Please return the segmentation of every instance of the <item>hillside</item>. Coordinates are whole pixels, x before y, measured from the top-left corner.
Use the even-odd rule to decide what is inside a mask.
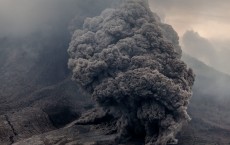
[[[188,144],[188,145],[193,144],[199,145],[200,144],[210,145],[211,144],[225,145],[229,144],[230,140],[230,111],[229,113],[230,107],[229,105],[230,101],[230,88],[229,84],[230,80],[230,76],[226,74],[220,72],[191,57],[185,54],[182,59],[188,64],[188,66],[192,67],[196,75],[196,79],[195,84],[193,90],[193,96],[191,102],[190,101],[189,113],[192,117],[192,121],[188,125],[188,126],[184,128],[184,131],[179,134],[181,145]]]
[[[79,117],[82,111],[89,109],[93,105],[89,98],[91,98],[86,94],[82,94],[81,90],[78,90],[76,84],[71,81],[69,77],[64,80],[51,86],[48,86],[36,91],[25,97],[21,97],[21,100],[13,99],[6,105],[10,108],[14,108],[11,110],[1,114],[0,125],[0,139],[1,144],[7,144],[23,140],[17,144],[30,145],[31,141],[36,145],[44,139],[40,133],[46,133],[49,138],[45,140],[51,144],[56,140],[63,140],[67,137],[71,141],[63,141],[66,142],[79,142],[79,136],[83,142],[87,142],[87,139],[84,141],[84,139],[87,135],[91,137],[97,135],[101,138],[100,133],[91,132],[91,135],[86,133],[89,128],[82,126],[75,126],[74,124],[64,127],[69,123]],[[190,104],[189,110],[192,120],[183,130],[178,136],[180,145],[191,145],[189,144],[204,145],[216,144],[223,145],[229,143],[230,133],[230,118],[229,110],[230,108],[228,104],[230,100],[227,95],[229,90],[228,85],[230,78],[228,75],[221,73],[197,60],[188,56],[184,56],[183,60],[187,62],[189,66],[193,68],[196,74],[196,82],[194,88],[194,94]],[[96,137],[91,139],[91,141],[100,139]],[[5,110],[8,110],[3,105],[0,106]],[[222,90],[222,92],[215,92],[218,90]],[[108,138],[106,135],[102,140]],[[26,138],[31,138],[27,140],[24,140]],[[54,136],[57,138],[54,140]]]
[[[115,144],[110,141],[116,137],[111,134],[114,130],[105,130],[99,126],[93,126],[75,125],[76,120],[80,117],[82,113],[92,108],[94,104],[91,100],[89,94],[83,92],[76,83],[71,80],[71,74],[67,66],[68,57],[67,50],[70,40],[70,36],[67,26],[71,32],[75,29],[82,26],[83,20],[88,16],[93,16],[99,14],[101,10],[109,6],[109,2],[105,4],[103,0],[92,3],[96,5],[94,10],[87,6],[90,0],[79,6],[76,16],[69,26],[70,17],[54,28],[56,29],[45,32],[35,32],[27,36],[19,38],[15,37],[4,37],[0,38],[0,131],[0,145],[7,145],[11,144],[20,145],[76,145],[80,144],[89,145],[104,145]],[[193,89],[193,96],[189,106],[188,111],[192,119],[183,129],[178,135],[179,145],[230,145],[230,76],[214,69],[210,67],[190,56],[184,55],[182,59],[193,69],[196,75],[196,80]],[[141,143],[134,141],[129,145],[140,145]]]

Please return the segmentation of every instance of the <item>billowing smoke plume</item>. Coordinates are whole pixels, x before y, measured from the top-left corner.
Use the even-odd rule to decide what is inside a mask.
[[[73,35],[68,51],[70,56],[69,65],[73,72],[73,79],[79,83],[84,89],[91,93],[93,98],[98,104],[96,109],[82,117],[78,123],[81,124],[107,122],[107,128],[116,130],[119,141],[125,141],[129,138],[139,137],[145,139],[146,144],[161,145],[166,145],[167,143],[176,142],[175,136],[183,124],[189,120],[190,118],[186,111],[191,95],[191,87],[194,81],[194,75],[191,69],[187,69],[186,64],[180,60],[181,55],[181,51],[178,44],[178,37],[173,29],[167,25],[160,23],[159,19],[155,14],[151,12],[146,2],[135,0],[137,1],[128,0],[119,9],[108,9],[102,12],[100,16],[86,19],[82,30],[76,30]],[[171,35],[166,33],[172,32]]]

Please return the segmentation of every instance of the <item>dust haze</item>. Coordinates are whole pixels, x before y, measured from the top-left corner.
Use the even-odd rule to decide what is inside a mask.
[[[80,1],[82,0],[64,0],[66,1],[60,0],[19,0],[21,1],[15,0],[0,0],[0,36],[16,35],[17,36],[27,35],[35,31],[41,31],[45,33],[52,30],[57,28],[60,24],[64,25],[64,24],[69,22],[75,15],[85,13],[84,15],[94,15],[98,13],[102,9],[113,4],[112,0],[108,0],[107,2],[103,2],[99,0],[96,2],[92,0]],[[84,12],[81,11],[84,10]]]
[[[183,47],[184,52],[198,59],[212,67],[222,72],[230,74],[230,68],[226,65],[230,61],[228,56],[230,48],[229,46],[230,34],[229,20],[230,16],[230,12],[228,6],[230,3],[228,0],[217,1],[215,0],[196,0],[192,1],[184,0],[167,0],[163,1],[157,0],[150,0],[150,5],[152,9],[157,11],[160,15],[164,22],[171,24],[175,29],[178,33],[180,37],[180,43]],[[186,42],[190,41],[190,44]],[[190,48],[193,46],[195,48]]]
[[[24,0],[20,1],[10,0],[0,0],[0,65],[1,81],[0,88],[5,88],[1,90],[0,94],[5,97],[11,96],[15,93],[24,93],[33,88],[32,86],[38,86],[45,83],[47,85],[57,82],[68,76],[69,72],[67,65],[67,51],[71,36],[71,27],[79,27],[77,24],[73,25],[71,23],[78,15],[83,17],[77,21],[81,25],[82,25],[86,17],[100,14],[100,12],[111,5],[115,5],[116,1],[109,0],[105,3],[104,0],[93,1],[95,0],[85,0],[84,2],[80,0],[68,0],[64,1],[60,0]],[[88,6],[90,4],[94,5],[95,7]],[[26,83],[29,80],[31,84]],[[16,90],[18,91],[11,91]]]
[[[194,75],[191,69],[187,69],[186,63],[192,68],[197,75],[193,90],[195,96],[191,103],[192,109],[197,108],[197,102],[200,103],[198,114],[202,117],[206,102],[212,100],[219,105],[217,109],[221,108],[222,104],[228,104],[229,92],[230,69],[228,65],[230,53],[229,5],[229,1],[203,0],[149,0],[150,9],[158,14],[152,13],[142,4],[133,4],[132,0],[0,0],[0,89],[1,103],[8,99],[15,100],[43,86],[49,86],[69,78],[73,75],[76,84],[81,85],[85,91],[92,95],[97,104],[95,108],[99,116],[107,115],[112,116],[120,136],[126,138],[128,133],[134,132],[134,136],[140,132],[146,135],[141,137],[148,143],[158,143],[177,142],[176,135],[183,125],[190,120],[190,113],[187,114],[187,109],[191,95]],[[131,3],[118,10],[114,10],[120,3],[127,1]],[[86,114],[86,121],[92,121],[89,114]],[[210,118],[211,122],[217,118]],[[157,89],[151,88],[154,84]],[[83,115],[82,125],[85,120]],[[138,18],[138,23],[134,20]],[[227,110],[223,113],[228,114]]]

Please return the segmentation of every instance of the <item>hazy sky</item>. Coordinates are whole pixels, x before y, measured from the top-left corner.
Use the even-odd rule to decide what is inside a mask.
[[[201,47],[198,47],[191,51],[187,49],[193,49],[193,44],[189,42],[189,46],[183,47],[185,52],[192,52],[191,55],[202,60],[209,60],[206,63],[220,70],[230,74],[230,68],[227,64],[230,60],[230,10],[230,0],[149,0],[152,10],[158,13],[165,23],[171,24],[178,33],[181,38],[181,45],[184,45],[182,39],[184,35],[188,30],[192,30],[195,33],[190,33],[189,37],[186,38],[186,42],[190,41],[198,44],[198,41],[203,46],[209,43],[210,52],[208,48],[202,49],[202,57],[200,51]],[[78,4],[85,3],[85,0],[0,0],[0,36],[11,35],[18,35],[27,34],[36,30],[46,32],[50,29],[55,29],[55,25],[59,24],[67,17],[73,17],[77,8],[82,6]],[[216,59],[219,63],[218,67],[214,64],[210,63],[210,59]],[[216,58],[209,58],[211,52],[217,53]],[[86,5],[93,9],[98,6],[86,4]],[[203,53],[205,49],[208,53]]]
[[[230,0],[150,0],[150,4],[153,9],[156,10],[161,13],[162,16],[164,16],[164,21],[167,23],[172,24],[179,34],[181,37],[185,31],[189,29],[189,30],[193,30],[199,32],[200,35],[206,38],[211,39],[216,39],[223,40],[230,39],[230,24],[229,26],[230,20]]]
[[[59,24],[61,20],[67,19],[69,19],[65,17],[74,17],[70,15],[74,9],[77,5],[76,1],[80,1],[78,0],[0,0],[0,36],[9,35],[20,35],[24,34],[25,35],[29,33],[34,31],[43,29],[43,31],[45,31],[44,29],[53,29],[51,28],[55,26],[55,24]]]
[[[176,30],[180,37],[180,41],[183,48],[183,51],[203,61],[207,64],[214,67],[219,70],[230,74],[230,67],[228,64],[230,61],[230,6],[230,0],[149,0],[151,9],[159,14],[162,19],[162,21],[171,25]],[[185,44],[183,44],[183,40],[187,40]],[[206,46],[208,48],[201,48]],[[184,36],[187,39],[183,39]],[[214,61],[216,63],[210,63]],[[189,31],[189,33],[185,32]],[[214,54],[215,52],[215,58]]]

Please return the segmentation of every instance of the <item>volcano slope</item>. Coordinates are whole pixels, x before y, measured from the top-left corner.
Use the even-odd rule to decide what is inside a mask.
[[[39,20],[46,23],[42,26],[42,30],[31,30],[31,32],[25,35],[7,35],[1,34],[0,39],[0,123],[0,145],[10,144],[23,138],[27,138],[37,134],[39,134],[59,128],[79,117],[83,108],[90,108],[92,104],[86,105],[90,100],[86,98],[87,94],[82,93],[78,86],[70,81],[70,72],[67,67],[68,55],[66,51],[68,47],[70,39],[70,32],[72,28],[76,29],[78,26],[77,24],[73,26],[69,27],[70,23],[78,19],[77,23],[81,25],[86,17],[100,14],[101,11],[110,6],[113,0],[98,0],[70,1],[52,0],[48,2],[44,1],[40,2],[48,5],[43,9],[36,9],[40,11],[49,11],[52,18],[48,20],[46,15],[39,17]],[[91,9],[88,4],[89,3],[94,5],[96,9]],[[49,10],[50,6],[55,9]],[[66,11],[66,7],[70,8]],[[34,4],[34,1],[29,2]],[[55,8],[57,5],[58,9]]]
[[[230,117],[229,119],[230,113],[229,112],[230,108],[228,104],[230,102],[230,98],[228,95],[224,95],[230,93],[228,86],[230,80],[230,76],[217,71],[192,57],[185,55],[187,56],[183,56],[183,60],[187,62],[194,70],[196,74],[197,79],[193,89],[193,95],[188,111],[192,119],[182,130],[177,136],[178,140],[179,140],[178,145],[228,145],[230,141]],[[16,145],[50,145],[55,144],[59,145],[66,144],[75,145],[80,144],[85,145],[89,144],[102,145],[116,145],[110,140],[114,140],[114,136],[110,135],[103,135],[103,127],[101,132],[95,132],[95,126],[87,126],[75,125],[76,121],[75,121],[62,128],[51,131],[40,135],[36,135],[29,138],[21,138],[19,142],[16,143]],[[133,142],[127,143],[127,145],[141,145],[144,144],[137,141]],[[214,90],[219,89],[225,88],[225,93],[219,94]],[[221,80],[221,84],[217,81],[217,80]],[[54,98],[54,96],[50,95],[50,98]],[[207,76],[207,71],[209,73]]]
[[[18,40],[14,40],[6,38],[1,38],[0,56],[1,56],[0,62],[1,66],[0,77],[1,83],[0,92],[0,145],[8,145],[14,143],[20,145],[54,145],[71,144],[75,145],[80,144],[114,144],[110,141],[115,137],[110,135],[103,136],[103,127],[101,132],[92,132],[96,128],[91,126],[86,127],[79,125],[75,125],[75,120],[72,124],[68,124],[79,117],[83,111],[92,108],[94,104],[90,101],[90,97],[82,92],[75,83],[70,80],[69,73],[66,65],[68,57],[65,50],[68,46],[69,36],[62,33],[51,34],[50,37],[43,37],[39,39],[41,35],[37,33],[29,37],[22,40],[23,44],[26,42],[30,42],[31,49],[36,45],[49,50],[50,51],[41,51],[38,61],[33,61],[37,67],[27,67],[32,65],[23,58],[27,53],[21,53],[15,57],[15,55],[8,55],[8,48],[9,44],[16,48],[20,47]],[[230,80],[230,76],[217,71],[209,67],[193,58],[185,55],[183,59],[189,66],[193,68],[196,74],[196,81],[193,90],[193,96],[188,110],[192,120],[177,136],[180,145],[228,145],[230,142],[229,116],[230,116],[229,100],[230,89],[228,88]],[[141,144],[136,140],[129,145]],[[17,69],[19,64],[27,69]],[[175,38],[170,35],[165,36]],[[12,72],[12,68],[17,70]],[[14,73],[9,74],[9,71]]]

